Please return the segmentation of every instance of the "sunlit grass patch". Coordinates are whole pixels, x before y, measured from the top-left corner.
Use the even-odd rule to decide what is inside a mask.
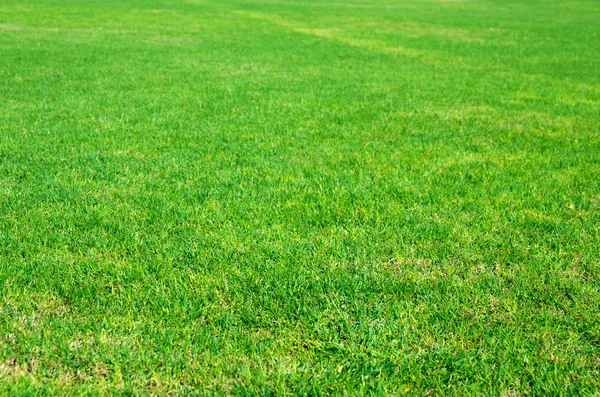
[[[597,394],[600,389],[600,277],[600,81],[597,69],[600,10],[594,2],[411,1],[120,1],[4,1],[0,11],[0,394],[81,395],[128,394],[287,395],[496,395]]]

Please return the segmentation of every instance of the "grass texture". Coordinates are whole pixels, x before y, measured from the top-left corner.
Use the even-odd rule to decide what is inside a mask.
[[[502,395],[600,395],[600,4],[596,1],[476,0],[127,0],[3,0],[0,4],[0,395]]]

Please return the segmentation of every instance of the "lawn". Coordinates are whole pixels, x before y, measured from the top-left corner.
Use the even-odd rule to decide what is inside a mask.
[[[502,395],[600,395],[600,3],[596,0],[126,0],[1,0],[0,5],[0,395]]]

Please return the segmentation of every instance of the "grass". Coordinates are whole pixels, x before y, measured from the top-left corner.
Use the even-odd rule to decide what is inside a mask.
[[[144,0],[114,1],[2,0],[0,12],[0,395],[144,395],[148,394],[307,395],[600,395],[600,5],[597,1],[283,0]]]

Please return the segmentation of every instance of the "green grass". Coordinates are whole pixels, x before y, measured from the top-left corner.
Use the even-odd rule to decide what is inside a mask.
[[[597,1],[421,0],[128,0],[3,0],[0,4],[0,395],[195,394],[274,395],[600,395],[600,5]]]

